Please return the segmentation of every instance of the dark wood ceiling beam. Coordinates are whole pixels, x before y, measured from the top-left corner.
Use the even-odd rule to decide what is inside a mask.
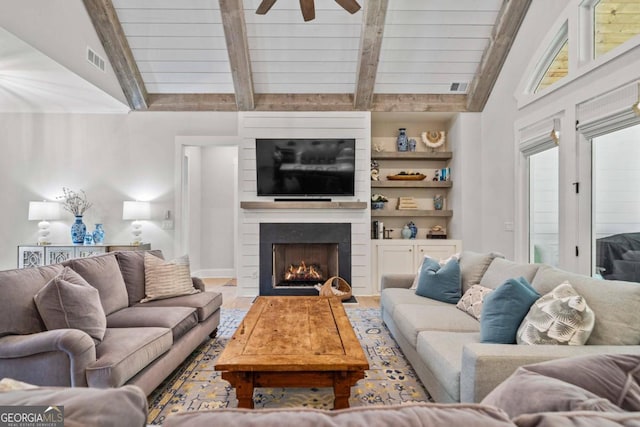
[[[361,33],[360,50],[357,78],[354,99],[354,108],[357,110],[370,110],[373,100],[373,96],[383,36],[388,0],[368,0],[364,3],[363,18],[363,24]]]
[[[254,92],[245,21],[243,5],[242,0],[219,0],[220,8],[227,47],[236,97],[237,109],[241,111],[249,111],[254,109]]]
[[[99,38],[105,50],[110,63],[116,75],[130,107],[135,110],[143,110],[147,108],[147,99],[148,95],[142,78],[123,30],[111,0],[82,0]]]
[[[482,111],[487,101],[512,45],[517,33],[530,5],[532,0],[505,0],[496,20],[489,45],[483,54],[475,76],[469,87],[467,106],[468,111]]]
[[[463,112],[467,111],[467,96],[460,94],[376,94],[373,98],[373,103],[370,110],[377,112]]]

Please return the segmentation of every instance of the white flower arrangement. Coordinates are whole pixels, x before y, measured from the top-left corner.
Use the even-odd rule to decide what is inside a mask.
[[[63,191],[64,195],[57,198],[63,199],[62,204],[63,208],[71,213],[75,216],[82,216],[93,204],[87,201],[86,193],[82,190],[77,192],[66,187],[63,187]]]

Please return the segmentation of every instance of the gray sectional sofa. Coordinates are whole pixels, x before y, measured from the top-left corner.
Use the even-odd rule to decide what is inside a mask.
[[[220,308],[223,297],[218,293],[205,291],[203,281],[193,277],[193,286],[202,292],[139,303],[145,295],[144,251],[126,251],[67,261],[62,264],[26,269],[0,271],[0,378],[7,377],[37,385],[56,386],[111,388],[127,384],[136,385],[148,395],[209,336],[214,336],[220,321]],[[80,329],[47,329],[34,301],[34,296],[49,282],[64,271],[71,275],[76,273],[97,291],[106,322],[101,340],[94,341],[95,337]],[[75,310],[86,310],[83,303],[75,305]],[[160,257],[159,251],[150,251]]]
[[[553,359],[592,354],[613,353],[640,354],[640,284],[621,281],[603,281],[540,264],[519,264],[492,254],[462,252],[460,259],[462,294],[474,284],[494,289],[510,278],[524,277],[542,296],[566,280],[583,296],[595,314],[595,324],[586,346],[497,344],[480,342],[480,322],[452,304],[441,302],[417,295],[411,287],[416,273],[389,275],[382,277],[381,307],[382,319],[436,402],[478,402],[521,366]]]

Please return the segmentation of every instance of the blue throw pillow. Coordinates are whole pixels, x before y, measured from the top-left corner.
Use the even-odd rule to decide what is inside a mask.
[[[481,342],[488,343],[494,343],[511,344],[516,343],[516,334],[519,327],[534,302],[541,296],[528,282],[523,276],[517,279],[509,279],[484,298],[480,322],[480,332]]]
[[[455,304],[461,299],[461,276],[459,264],[457,259],[452,259],[442,266],[436,261],[430,258],[425,258],[422,265],[419,276],[418,285],[416,289],[416,294],[422,296],[448,303]]]

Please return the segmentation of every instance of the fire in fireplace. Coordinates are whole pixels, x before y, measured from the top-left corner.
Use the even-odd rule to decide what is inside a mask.
[[[286,286],[313,286],[319,282],[323,282],[330,276],[338,274],[338,245],[334,243],[278,243],[273,245],[272,257],[273,267],[273,287]]]
[[[303,281],[301,282],[311,281],[316,282],[320,280],[325,280],[320,266],[316,264],[311,264],[308,267],[303,259],[299,265],[291,264],[287,270],[284,275],[284,282],[292,282]]]

